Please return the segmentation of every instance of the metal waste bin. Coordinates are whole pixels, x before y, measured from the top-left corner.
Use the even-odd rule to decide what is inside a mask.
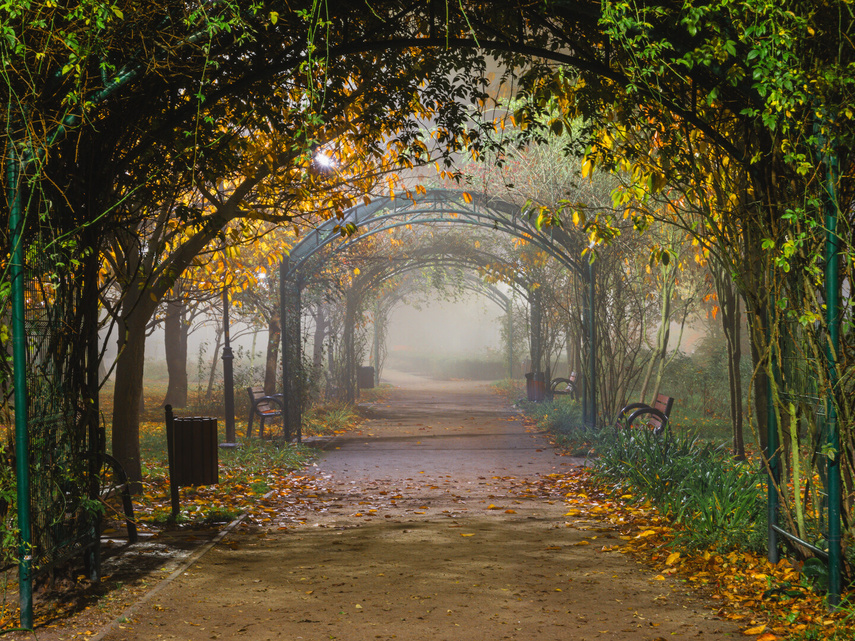
[[[167,446],[173,516],[177,515],[179,509],[178,500],[178,488],[181,486],[218,484],[218,442],[217,419],[209,417],[173,417],[171,405],[165,405]]]
[[[219,451],[217,444],[217,419],[204,416],[190,416],[184,417],[172,416],[172,407],[166,405],[166,434],[170,476],[177,485],[214,485],[220,482]]]
[[[374,389],[374,382],[375,370],[373,366],[360,366],[357,370],[357,383],[359,389]]]
[[[529,372],[525,374],[526,380],[526,384],[527,400],[531,402],[540,402],[546,399],[546,391],[545,372]]]

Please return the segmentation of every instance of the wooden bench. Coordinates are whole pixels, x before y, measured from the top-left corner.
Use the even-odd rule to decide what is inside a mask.
[[[247,387],[250,403],[250,407],[247,431],[247,438],[251,438],[253,423],[256,416],[260,419],[259,438],[263,438],[265,421],[269,419],[281,418],[282,416],[284,405],[281,394],[266,396],[263,387]]]
[[[572,372],[569,378],[561,378],[561,377],[552,379],[550,387],[550,397],[565,395],[572,396],[575,400],[578,396],[578,390],[576,385],[577,377],[576,372]]]
[[[615,423],[616,427],[621,428],[631,427],[637,419],[643,418],[642,423],[648,427],[657,435],[662,434],[667,428],[673,404],[675,399],[663,394],[658,394],[652,406],[644,403],[632,403],[623,408],[619,413]]]

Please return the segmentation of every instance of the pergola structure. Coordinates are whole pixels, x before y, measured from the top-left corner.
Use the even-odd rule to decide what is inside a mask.
[[[596,331],[593,314],[595,290],[593,262],[581,258],[586,245],[583,239],[555,226],[539,228],[526,211],[517,205],[483,194],[444,189],[430,189],[406,199],[386,197],[348,209],[339,217],[326,221],[310,232],[294,247],[281,265],[280,282],[283,363],[282,368],[284,410],[283,415],[283,432],[289,440],[295,427],[299,428],[299,388],[296,384],[297,372],[301,358],[300,349],[302,293],[307,283],[322,264],[334,256],[348,250],[367,237],[400,227],[435,224],[466,225],[503,232],[532,244],[575,273],[588,284],[588,296],[584,296],[585,344],[588,357],[584,374],[583,409],[585,421],[594,425],[597,415],[596,367]],[[526,295],[534,315],[540,315],[539,300],[536,289],[532,289],[533,295]],[[532,370],[539,370],[540,363],[532,363]],[[515,286],[528,290],[523,282]]]

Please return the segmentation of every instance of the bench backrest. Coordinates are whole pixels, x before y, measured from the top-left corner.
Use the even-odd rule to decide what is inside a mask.
[[[670,415],[674,401],[674,398],[660,393],[657,396],[652,406],[654,408],[662,412],[667,417],[670,419]]]
[[[257,411],[262,413],[269,412],[279,412],[279,407],[270,403],[269,401],[263,401],[256,403],[256,401],[266,396],[263,387],[251,387],[247,388],[250,399],[251,407]]]

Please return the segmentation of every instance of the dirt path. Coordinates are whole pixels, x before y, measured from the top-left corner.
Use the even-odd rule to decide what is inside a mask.
[[[499,640],[617,639],[648,640],[738,637],[737,629],[712,617],[710,609],[684,595],[679,581],[654,580],[655,574],[621,553],[600,551],[621,542],[611,529],[594,521],[573,521],[570,528],[561,499],[536,498],[520,491],[521,480],[567,469],[576,462],[556,455],[539,435],[527,433],[518,417],[480,384],[454,382],[442,384],[401,375],[387,402],[375,405],[362,429],[332,443],[315,470],[321,490],[309,497],[282,496],[267,532],[230,536],[107,637],[110,641],[170,639],[407,640]]]

